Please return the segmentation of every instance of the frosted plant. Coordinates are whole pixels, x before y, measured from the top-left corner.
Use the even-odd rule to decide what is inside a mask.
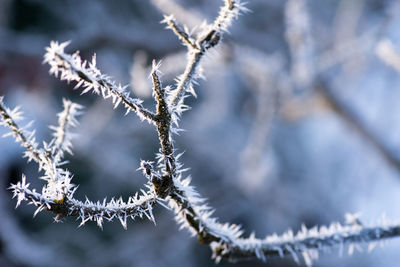
[[[83,226],[87,221],[95,221],[101,229],[105,220],[110,221],[117,218],[125,229],[128,218],[145,217],[155,222],[152,211],[153,205],[160,204],[174,211],[177,222],[184,228],[188,229],[201,243],[209,245],[217,262],[223,259],[232,261],[255,258],[265,261],[270,257],[283,257],[289,255],[298,263],[301,257],[308,266],[318,257],[318,253],[334,246],[341,248],[347,247],[351,253],[361,243],[370,243],[369,250],[380,240],[400,235],[400,223],[383,220],[378,225],[367,225],[361,222],[357,215],[347,215],[345,224],[336,223],[326,226],[307,229],[304,225],[297,234],[290,230],[281,235],[274,234],[260,239],[253,233],[248,237],[244,237],[243,231],[239,225],[228,223],[220,223],[213,215],[214,210],[208,206],[205,199],[199,195],[191,184],[191,176],[184,176],[185,170],[179,160],[184,153],[178,153],[174,146],[173,135],[179,132],[179,119],[184,111],[190,108],[183,102],[191,94],[196,95],[193,86],[201,75],[200,62],[206,54],[220,43],[223,35],[236,17],[247,10],[240,1],[226,0],[218,16],[212,24],[204,24],[196,30],[192,31],[180,25],[172,15],[165,16],[164,22],[178,37],[187,48],[188,60],[183,74],[177,77],[175,86],[163,86],[160,79],[160,62],[153,61],[150,75],[153,86],[153,96],[156,102],[156,108],[154,112],[145,108],[140,99],[133,98],[125,87],[115,82],[97,68],[95,55],[90,62],[82,60],[78,53],[69,54],[64,51],[68,43],[50,42],[44,61],[50,65],[50,73],[63,80],[76,82],[76,88],[81,88],[83,94],[92,91],[106,99],[111,98],[115,108],[121,103],[128,113],[132,111],[143,120],[156,127],[160,143],[160,150],[153,161],[141,161],[139,168],[148,180],[141,192],[133,194],[126,202],[121,198],[94,202],[89,200],[81,201],[73,198],[78,186],[71,183],[73,174],[64,168],[64,154],[72,152],[72,140],[74,136],[70,129],[78,125],[77,118],[83,110],[80,105],[64,100],[64,109],[58,116],[58,125],[50,127],[54,131],[52,140],[40,146],[35,137],[35,132],[30,130],[31,124],[20,127],[19,122],[22,118],[22,113],[19,108],[8,109],[0,98],[1,125],[8,127],[10,131],[7,135],[12,135],[26,150],[24,156],[37,163],[46,183],[40,192],[30,188],[25,176],[17,183],[10,186],[19,206],[23,200],[37,207],[35,213],[46,210],[56,214],[56,220],[69,216],[77,217]]]

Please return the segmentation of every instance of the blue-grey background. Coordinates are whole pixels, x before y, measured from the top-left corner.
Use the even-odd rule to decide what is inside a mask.
[[[378,224],[385,212],[388,219],[400,219],[398,204],[400,200],[400,67],[400,6],[397,1],[365,0],[308,0],[303,8],[295,5],[305,1],[249,0],[247,6],[251,11],[235,21],[224,41],[203,63],[205,79],[196,86],[198,97],[186,100],[193,108],[185,113],[180,124],[186,131],[175,137],[175,144],[179,151],[185,151],[183,161],[201,195],[208,198],[220,220],[242,224],[248,236],[253,230],[259,237],[292,229],[297,232],[303,222],[308,227],[344,220],[344,213],[361,212],[361,222]],[[53,40],[61,41],[72,40],[67,52],[79,50],[82,57],[89,59],[93,53],[97,54],[99,68],[123,84],[131,83],[134,94],[144,99],[147,107],[154,108],[148,76],[151,59],[162,60],[163,84],[173,84],[174,77],[182,71],[186,63],[185,49],[171,32],[159,23],[165,14],[174,13],[177,19],[191,27],[213,20],[222,1],[153,0],[149,1],[82,1],[0,0],[0,93],[9,107],[20,105],[25,112],[26,121],[35,120],[38,140],[50,140],[51,133],[47,126],[57,122],[56,113],[61,110],[63,96],[86,106],[74,143],[74,156],[68,156],[75,183],[80,185],[76,196],[82,200],[86,196],[93,200],[121,196],[126,197],[137,191],[146,180],[137,170],[140,159],[153,160],[158,148],[158,139],[154,129],[131,114],[125,117],[122,109],[113,110],[110,102],[92,94],[80,96],[80,90],[72,91],[73,86],[48,75],[48,66],[42,64],[44,49]],[[21,158],[23,149],[9,137],[0,139],[0,266],[214,266],[209,248],[201,245],[184,230],[180,232],[171,212],[159,207],[155,209],[156,226],[146,220],[130,221],[126,232],[118,222],[106,223],[102,232],[93,222],[77,229],[79,222],[70,219],[54,224],[52,214],[43,212],[33,219],[34,207],[24,205],[14,210],[15,202],[6,188],[25,174],[33,187],[40,189],[43,183],[35,165]],[[322,254],[314,266],[398,266],[400,241],[391,240],[369,253],[364,244],[352,257],[335,249]],[[265,266],[297,266],[292,259],[273,259]],[[260,261],[236,263],[221,262],[219,266],[264,266]],[[7,130],[0,127],[0,135]]]

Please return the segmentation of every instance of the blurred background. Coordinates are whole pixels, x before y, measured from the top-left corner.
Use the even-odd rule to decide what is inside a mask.
[[[185,152],[182,162],[190,169],[194,184],[202,196],[207,197],[221,221],[242,224],[247,236],[253,230],[259,237],[292,229],[297,232],[303,222],[308,227],[344,220],[344,213],[361,212],[362,223],[379,223],[383,215],[391,219],[400,219],[400,125],[400,2],[392,0],[249,0],[246,6],[252,11],[241,16],[230,29],[223,42],[203,63],[205,79],[195,88],[199,98],[186,99],[192,109],[184,114],[180,125],[186,131],[175,137],[176,148]],[[145,107],[154,108],[149,77],[151,59],[162,60],[163,84],[174,84],[173,78],[182,72],[186,63],[185,50],[173,33],[160,24],[164,14],[174,13],[177,20],[191,28],[205,21],[212,22],[223,1],[156,0],[80,1],[0,0],[0,93],[9,107],[20,105],[25,112],[26,122],[34,120],[38,140],[51,140],[51,132],[47,126],[57,122],[56,114],[62,110],[62,97],[68,98],[87,107],[75,132],[80,136],[74,140],[74,155],[67,157],[70,162],[68,169],[74,173],[74,183],[80,185],[75,197],[83,200],[86,195],[90,200],[132,195],[147,181],[137,170],[140,159],[153,160],[159,146],[155,130],[134,115],[123,116],[124,109],[113,110],[111,103],[91,94],[80,96],[80,91],[48,74],[48,66],[42,64],[43,55],[51,40],[72,41],[66,52],[80,51],[82,57],[88,59],[96,52],[99,69],[123,84],[131,84],[133,93],[145,100]],[[0,139],[0,266],[215,266],[208,247],[201,245],[184,230],[180,232],[171,212],[159,207],[155,210],[156,226],[146,220],[129,221],[128,230],[124,230],[118,222],[106,223],[102,232],[93,222],[77,229],[79,222],[67,218],[63,223],[54,223],[52,214],[43,212],[33,219],[34,207],[24,205],[14,210],[16,202],[6,188],[20,179],[22,172],[36,189],[43,187],[36,165],[21,158],[23,149],[9,137]],[[400,240],[391,240],[368,254],[365,244],[351,256],[336,249],[322,253],[314,266],[398,266]],[[297,266],[292,259],[271,259],[267,265],[257,261],[234,263],[221,262],[218,266]],[[0,128],[0,136],[8,131]]]

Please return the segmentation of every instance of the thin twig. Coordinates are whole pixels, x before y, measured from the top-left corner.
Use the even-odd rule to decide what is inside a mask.
[[[165,22],[168,25],[167,28],[171,29],[186,46],[190,49],[198,50],[199,49],[196,45],[194,41],[190,36],[188,32],[183,29],[176,21],[173,15],[168,15],[170,16],[165,16],[163,21],[161,22]]]
[[[20,142],[23,147],[28,151],[30,152],[30,156],[29,159],[33,159],[34,161],[38,163],[41,161],[40,156],[41,152],[37,149],[37,145],[35,143],[32,139],[28,139],[20,128],[10,114],[11,113],[13,113],[15,117],[16,116],[21,115],[21,114],[18,107],[13,110],[10,110],[4,106],[3,101],[3,97],[0,97],[0,114],[2,121],[0,124],[4,124],[3,125],[8,127],[12,132],[16,140]]]
[[[98,226],[102,228],[103,219],[110,221],[114,219],[119,219],[123,227],[126,229],[127,225],[126,219],[130,218],[134,219],[139,216],[141,218],[144,216],[150,220],[155,222],[152,212],[152,208],[156,202],[156,195],[150,192],[148,193],[144,192],[141,196],[136,195],[129,198],[127,202],[124,202],[121,198],[117,200],[112,199],[107,203],[105,198],[103,201],[91,202],[87,198],[85,202],[80,201],[73,198],[73,193],[69,194],[67,198],[60,200],[53,200],[35,191],[29,189],[29,184],[27,184],[25,176],[23,176],[21,181],[9,188],[13,193],[13,198],[18,197],[17,207],[23,201],[27,201],[37,207],[38,207],[34,215],[43,210],[49,211],[57,215],[56,220],[65,217],[77,217],[81,219],[81,225],[88,221],[93,221],[97,222]]]
[[[54,138],[50,144],[50,150],[51,156],[57,164],[63,157],[65,151],[72,154],[71,150],[72,146],[71,140],[73,137],[69,130],[70,127],[76,127],[78,123],[76,116],[80,115],[80,110],[84,109],[82,106],[65,99],[63,99],[64,110],[57,115],[59,117],[58,122],[58,126],[50,126],[50,129],[54,130],[53,134]]]
[[[59,44],[56,42],[51,42],[50,47],[47,48],[47,52],[44,61],[51,65],[50,72],[56,76],[61,72],[60,79],[62,80],[73,81],[77,82],[76,88],[82,86],[84,89],[82,93],[83,94],[91,90],[98,94],[101,93],[104,98],[112,97],[115,109],[121,102],[126,106],[127,113],[132,110],[143,120],[145,119],[150,123],[154,123],[156,115],[142,106],[142,100],[131,98],[129,92],[127,92],[123,86],[117,84],[109,77],[100,73],[96,66],[96,57],[93,55],[92,62],[88,64],[90,67],[86,67],[87,63],[86,61],[82,61],[78,53],[73,54],[71,55],[64,53],[64,49],[69,43],[67,42]]]

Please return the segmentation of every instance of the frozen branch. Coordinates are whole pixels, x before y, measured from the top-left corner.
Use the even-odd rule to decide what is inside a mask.
[[[217,260],[223,258],[233,261],[243,259],[257,258],[264,261],[268,258],[277,256],[282,257],[290,255],[297,263],[302,256],[307,266],[311,266],[312,260],[318,258],[318,253],[332,247],[338,247],[342,250],[347,244],[349,253],[351,254],[355,246],[370,243],[368,250],[373,249],[377,241],[389,238],[400,236],[400,224],[383,223],[376,226],[348,225],[342,225],[339,223],[333,223],[328,227],[323,226],[319,228],[315,227],[311,229],[307,229],[304,225],[296,235],[290,230],[281,236],[274,235],[261,239],[255,238],[253,233],[249,238],[240,238],[231,243],[222,242],[211,244],[214,254]]]
[[[198,49],[198,48],[194,42],[194,40],[191,36],[187,27],[182,28],[176,21],[173,15],[168,15],[170,16],[165,16],[163,21],[161,22],[167,24],[167,29],[171,29],[178,37],[183,43],[184,45],[188,46],[189,49]]]
[[[135,219],[137,217],[141,218],[146,217],[151,221],[155,223],[154,217],[152,213],[152,208],[156,202],[156,197],[151,188],[148,192],[142,191],[142,196],[137,194],[134,196],[129,198],[127,202],[125,202],[120,198],[116,200],[112,199],[107,203],[105,198],[102,202],[101,201],[93,202],[88,199],[84,202],[74,199],[73,196],[75,190],[66,195],[65,199],[55,200],[48,197],[43,193],[39,193],[34,190],[29,189],[29,182],[27,185],[25,176],[23,176],[21,181],[16,184],[11,185],[10,189],[13,193],[13,198],[17,197],[17,208],[22,201],[26,201],[30,204],[32,204],[37,207],[34,215],[43,210],[47,210],[57,215],[56,220],[65,217],[73,216],[81,220],[80,226],[84,225],[87,221],[95,221],[100,228],[102,228],[103,220],[111,221],[118,218],[125,230],[127,227],[127,218]]]
[[[80,115],[80,110],[84,108],[82,106],[65,99],[63,99],[64,110],[58,114],[58,126],[49,126],[54,132],[53,134],[54,138],[50,144],[51,156],[57,164],[64,156],[64,151],[72,154],[71,150],[72,146],[71,139],[73,138],[73,134],[69,132],[69,127],[77,127],[78,123],[76,116]]]
[[[153,184],[156,192],[159,197],[164,198],[168,195],[171,190],[173,177],[176,175],[176,160],[174,156],[174,151],[173,142],[171,136],[171,112],[167,102],[167,92],[169,92],[169,87],[163,88],[159,78],[159,71],[160,63],[153,62],[151,74],[153,85],[153,94],[157,103],[157,129],[161,147],[159,156],[160,156],[159,164],[162,174],[156,175],[151,164],[144,162],[141,163],[141,167],[143,171]],[[148,177],[152,173],[152,177]]]
[[[213,252],[213,256],[217,262],[223,259],[231,261],[254,259],[265,261],[269,258],[279,256],[279,257],[292,256],[295,261],[299,263],[299,259],[303,258],[307,266],[311,266],[313,260],[317,258],[319,251],[323,251],[332,247],[338,247],[342,249],[347,246],[351,255],[355,245],[356,246],[369,243],[368,250],[373,249],[377,241],[389,238],[400,236],[400,223],[396,223],[388,222],[384,220],[378,225],[366,226],[360,223],[358,219],[350,222],[345,225],[338,223],[332,223],[329,227],[324,226],[307,229],[304,225],[296,235],[290,230],[280,236],[274,234],[261,239],[256,238],[253,232],[247,239],[242,236],[243,232],[238,225],[225,223],[221,224],[216,219],[211,217],[213,210],[206,204],[204,199],[198,194],[190,184],[190,179],[182,180],[175,180],[175,188],[174,193],[170,194],[170,200],[169,204],[176,213],[176,218],[181,227],[189,229],[192,234],[198,237],[199,242],[210,245]]]
[[[161,62],[156,63],[155,59],[154,61],[153,59],[152,66],[152,70],[150,75],[152,79],[153,87],[153,95],[157,103],[157,116],[160,116],[167,115],[170,113],[168,109],[168,105],[166,99],[166,92],[170,91],[169,90],[169,87],[163,88],[159,77],[160,73],[159,69],[161,64]]]
[[[106,99],[111,97],[115,108],[121,103],[123,103],[126,109],[126,114],[133,110],[142,120],[146,119],[150,123],[154,123],[154,114],[142,106],[142,100],[130,97],[130,95],[121,84],[117,84],[108,76],[101,73],[96,66],[96,56],[94,55],[90,63],[81,59],[78,52],[71,55],[64,53],[64,49],[70,42],[65,42],[60,44],[57,42],[51,42],[50,47],[46,48],[47,52],[44,57],[44,62],[50,64],[50,73],[57,77],[60,72],[60,80],[75,81],[78,83],[74,88],[83,87],[82,95],[92,90],[97,94],[101,94]]]
[[[195,95],[192,85],[199,76],[200,76],[199,69],[200,62],[207,50],[216,46],[220,41],[224,32],[226,32],[228,28],[231,24],[234,18],[238,16],[240,12],[248,11],[239,0],[226,0],[224,5],[221,9],[218,16],[212,25],[205,25],[203,30],[197,37],[194,45],[190,39],[188,44],[189,49],[188,54],[188,61],[183,74],[177,78],[177,84],[176,88],[171,94],[169,102],[176,116],[179,117],[182,112],[188,108],[183,105],[186,92],[190,92]],[[182,31],[178,29],[174,30],[175,21],[173,17],[170,16],[165,18],[164,22],[177,34],[179,38],[185,40],[185,36],[181,34]],[[174,123],[177,123],[178,118],[176,118],[174,113]]]
[[[25,156],[28,157],[28,161],[33,160],[38,163],[42,162],[41,161],[41,156],[42,152],[38,150],[36,140],[35,142],[34,132],[27,132],[26,128],[25,126],[25,131],[17,125],[16,121],[22,119],[22,113],[19,107],[17,107],[12,110],[6,107],[3,102],[3,98],[4,97],[0,96],[0,114],[1,118],[0,125],[6,126],[10,129],[10,133],[3,136],[4,137],[12,134],[16,141],[21,143],[21,144],[26,150]]]

